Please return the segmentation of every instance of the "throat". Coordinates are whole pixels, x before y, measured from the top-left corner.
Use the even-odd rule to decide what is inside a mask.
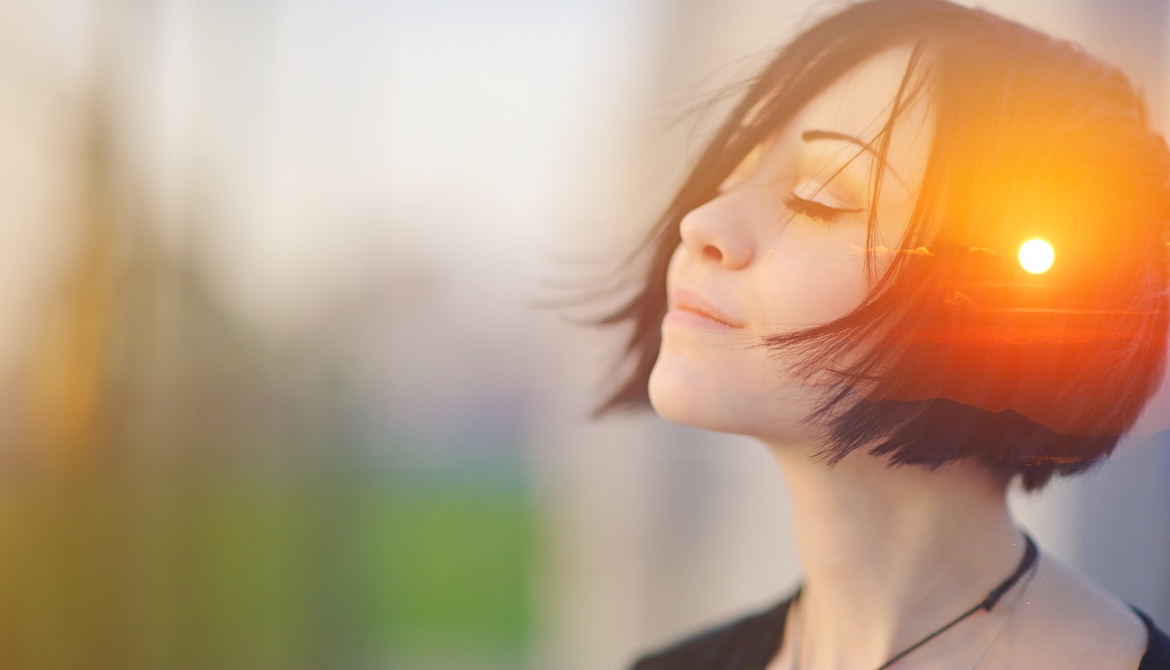
[[[985,639],[992,612],[1004,612],[1004,592],[1016,596],[1036,561],[1026,560],[1028,543],[1010,520],[1003,483],[977,468],[960,464],[932,470],[911,467],[892,469],[867,454],[852,454],[831,468],[802,454],[797,458],[786,451],[777,455],[792,492],[798,550],[806,581],[795,607],[806,658],[816,658],[815,668],[882,668],[908,649],[954,645],[969,637],[970,647]]]
[[[952,619],[939,626],[891,656],[887,661],[876,666],[876,670],[885,670],[962,623],[967,619],[982,612],[992,613],[1005,594],[1014,589],[1021,580],[1025,580],[1016,597],[991,639],[975,658],[970,667],[976,668],[989,651],[1031,587],[1039,567],[1039,550],[1032,539],[1025,534],[1025,553],[1016,569],[1003,581],[990,590],[985,597]],[[792,643],[791,668],[798,670],[801,666],[804,625],[802,621],[804,609],[800,603],[799,593],[792,606],[795,610]]]

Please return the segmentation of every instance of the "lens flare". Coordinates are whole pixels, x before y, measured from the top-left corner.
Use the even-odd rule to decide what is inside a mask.
[[[1021,265],[1025,270],[1033,274],[1039,274],[1045,272],[1052,266],[1054,259],[1054,251],[1051,245],[1043,239],[1033,238],[1023,243],[1018,252],[1018,258]]]

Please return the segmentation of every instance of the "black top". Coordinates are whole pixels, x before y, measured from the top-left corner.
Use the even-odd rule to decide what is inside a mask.
[[[632,670],[764,670],[779,649],[783,640],[784,626],[791,598],[767,610],[687,639],[659,653],[642,658],[634,665]],[[1137,670],[1170,670],[1170,637],[1158,628],[1144,612],[1133,608],[1148,630],[1147,649]]]

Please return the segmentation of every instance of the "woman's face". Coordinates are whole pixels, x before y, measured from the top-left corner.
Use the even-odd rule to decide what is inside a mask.
[[[868,208],[873,197],[871,169],[886,170],[878,199],[877,260],[890,259],[884,247],[896,249],[907,224],[924,168],[930,133],[921,103],[903,112],[894,127],[885,167],[875,166],[876,157],[859,145],[870,143],[889,118],[891,106],[906,69],[909,50],[892,50],[871,58],[826,89],[756,151],[727,179],[717,197],[686,215],[679,226],[682,240],[672,257],[667,276],[668,312],[663,321],[661,348],[649,382],[649,396],[656,411],[667,420],[719,431],[746,434],[779,443],[810,439],[808,429],[799,425],[819,400],[815,380],[802,382],[786,371],[787,364],[760,344],[763,337],[832,321],[858,307],[868,290],[864,272]]]

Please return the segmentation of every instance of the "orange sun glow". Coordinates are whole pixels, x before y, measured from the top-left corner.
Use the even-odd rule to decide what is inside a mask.
[[[1033,274],[1039,274],[1045,272],[1052,266],[1054,259],[1054,251],[1051,245],[1044,240],[1037,238],[1026,240],[1021,246],[1018,253],[1018,258],[1021,265],[1025,270]]]

